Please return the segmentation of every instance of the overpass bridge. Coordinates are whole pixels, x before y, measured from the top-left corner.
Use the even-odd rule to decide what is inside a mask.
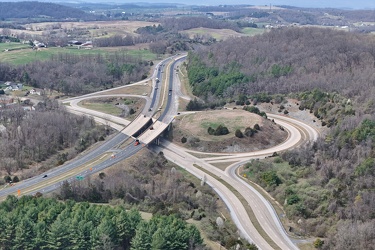
[[[160,121],[157,121],[151,125],[147,130],[138,137],[139,142],[147,145],[148,144],[149,144],[158,138],[159,134],[160,135],[166,130],[169,125],[169,123],[165,123]]]

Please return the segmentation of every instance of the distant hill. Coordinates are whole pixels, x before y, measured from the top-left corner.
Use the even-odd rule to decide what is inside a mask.
[[[0,2],[0,20],[3,20],[17,18],[30,18],[59,19],[76,19],[93,20],[98,17],[88,13],[81,10],[57,4],[41,2],[31,1],[24,2]]]

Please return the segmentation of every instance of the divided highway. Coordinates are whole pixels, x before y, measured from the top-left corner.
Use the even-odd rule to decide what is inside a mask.
[[[118,153],[114,154],[111,151],[130,138],[129,134],[121,133],[125,130],[124,125],[128,125],[132,123],[124,119],[95,111],[81,108],[76,104],[81,100],[90,98],[103,97],[99,95],[114,89],[97,92],[79,97],[72,98],[62,101],[67,103],[71,103],[71,106],[67,106],[68,111],[79,115],[88,114],[92,116],[96,121],[110,126],[121,132],[112,137],[102,145],[79,157],[73,161],[29,179],[20,182],[10,187],[0,190],[0,201],[5,199],[9,195],[21,195],[34,194],[38,192],[45,193],[52,191],[60,187],[63,182],[67,180],[70,181],[78,177],[83,177],[101,170],[114,164],[133,155],[141,149],[143,145],[135,146],[134,141],[127,146],[124,150],[114,150]],[[141,82],[131,85],[131,86],[146,82],[148,80],[157,78],[161,79],[161,75],[157,68],[161,67],[172,58],[168,58],[156,65],[154,76]],[[152,102],[149,98],[142,96],[136,96],[147,100],[144,110],[148,110]],[[158,100],[159,96],[154,94],[153,97]],[[119,86],[117,89],[123,88]],[[124,86],[129,87],[130,85]]]
[[[275,147],[261,151],[238,154],[229,154],[211,153],[207,158],[198,158],[191,155],[190,151],[163,140],[161,146],[152,145],[150,148],[158,152],[162,150],[167,159],[177,164],[199,178],[204,178],[209,185],[213,188],[227,205],[232,217],[243,237],[254,243],[261,249],[274,249],[274,244],[281,249],[298,249],[288,237],[272,207],[257,191],[236,175],[236,169],[245,162],[253,159],[265,157],[284,150],[298,146],[307,140],[315,140],[318,135],[314,129],[299,121],[286,117],[268,114],[272,118],[289,132],[289,138],[283,143]],[[71,103],[67,110],[79,114],[85,113],[94,116],[97,121],[108,124],[121,132],[96,149],[72,162],[43,174],[19,183],[15,186],[0,190],[0,200],[4,199],[9,193],[17,195],[17,191],[21,189],[21,194],[33,194],[37,192],[49,192],[59,187],[64,180],[71,180],[78,176],[85,176],[102,170],[138,152],[144,146],[143,141],[147,144],[157,137],[173,121],[178,109],[178,99],[181,94],[175,68],[182,62],[184,55],[176,58],[170,58],[157,65],[153,77],[153,90],[151,94],[152,98],[146,97],[146,105],[141,115],[132,123],[124,119],[89,111],[77,106],[78,102],[86,98],[94,98],[99,95],[96,93],[69,99]],[[168,60],[175,60],[170,63],[167,82],[168,86],[164,91],[164,95],[168,95],[166,105],[158,120],[153,120],[153,129],[148,129],[138,137],[142,145],[134,145],[134,140],[123,149],[115,149],[135,133],[134,131],[145,125],[152,117],[160,103],[162,76],[162,68]],[[250,206],[265,233],[273,240],[273,244],[268,243],[254,226],[246,212],[246,206]],[[223,171],[210,164],[216,162],[234,162],[238,161]],[[239,192],[247,204],[243,204],[222,181],[230,185]]]

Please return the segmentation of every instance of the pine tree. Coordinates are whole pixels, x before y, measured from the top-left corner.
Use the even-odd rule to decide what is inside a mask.
[[[69,237],[70,235],[69,231],[70,219],[63,221],[62,221],[60,216],[58,216],[58,218],[51,224],[50,229],[48,233],[48,248],[51,249],[67,249],[70,245]]]
[[[136,233],[131,242],[131,250],[147,250],[152,249],[152,245],[151,244],[152,240],[151,236],[152,232],[150,232],[150,228],[148,223],[143,221],[139,224],[139,225],[136,231]]]
[[[33,229],[33,223],[30,219],[26,217],[27,218],[21,218],[16,227],[15,232],[15,245],[14,245],[16,249],[26,249],[24,250],[30,249],[34,249],[33,238],[34,240],[35,234]]]

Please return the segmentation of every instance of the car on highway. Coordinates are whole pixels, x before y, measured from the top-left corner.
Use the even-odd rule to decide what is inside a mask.
[[[45,175],[41,178],[45,178],[49,176],[48,175]]]
[[[139,140],[137,138],[134,144],[134,146],[136,146],[140,144]]]

